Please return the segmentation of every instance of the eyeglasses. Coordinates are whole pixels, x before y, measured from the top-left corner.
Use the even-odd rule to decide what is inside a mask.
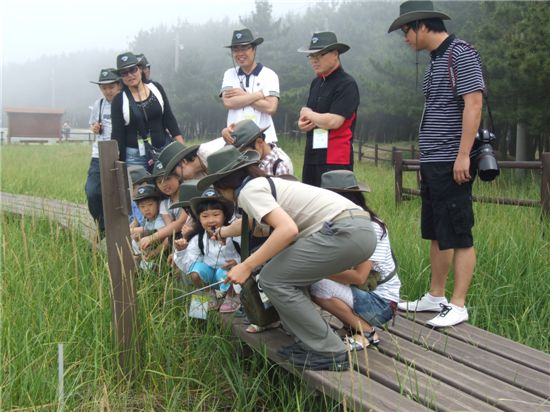
[[[128,75],[136,73],[138,70],[138,66],[134,66],[130,68],[125,70],[120,71],[119,73],[121,77],[127,77]]]
[[[249,44],[250,45],[235,46],[231,47],[231,51],[234,53],[243,52],[243,51],[247,51],[253,48],[253,46]]]
[[[401,29],[405,37],[406,35],[407,37],[408,32],[412,29],[411,28],[410,26],[403,26]]]
[[[312,54],[308,54],[308,56],[307,56],[309,60],[317,60],[329,53],[328,51],[324,52],[320,52]]]

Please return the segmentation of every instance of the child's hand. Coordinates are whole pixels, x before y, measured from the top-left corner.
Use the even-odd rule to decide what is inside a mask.
[[[142,251],[144,251],[150,247],[153,241],[152,239],[152,235],[151,235],[143,237],[139,241],[139,246]]]
[[[143,227],[132,227],[131,229],[130,227],[131,238],[136,241],[138,241],[140,237],[143,232]]]
[[[180,251],[185,249],[187,248],[189,243],[188,242],[186,239],[182,238],[174,241],[174,245],[176,250]]]
[[[181,233],[184,238],[188,238],[190,234],[192,234],[195,230],[193,225],[185,224],[184,224],[181,230]]]
[[[167,259],[168,266],[173,267],[175,267],[176,266],[174,262],[174,255],[173,253],[169,255]]]
[[[227,259],[225,265],[222,266],[222,268],[227,270],[230,269],[236,265],[237,265],[238,262],[234,259],[229,259],[228,261]]]

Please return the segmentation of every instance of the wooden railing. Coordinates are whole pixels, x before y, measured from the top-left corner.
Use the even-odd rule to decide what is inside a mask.
[[[522,199],[516,199],[501,197],[473,196],[473,200],[478,202],[493,203],[507,205],[512,205],[534,207],[541,207],[543,216],[550,217],[550,153],[542,153],[540,161],[498,161],[499,167],[503,169],[522,169],[541,170],[541,183],[540,200]],[[414,196],[420,196],[420,189],[407,188],[403,187],[403,172],[408,171],[414,171],[418,173],[420,169],[420,161],[415,159],[403,159],[402,152],[398,151],[395,154],[394,172],[395,170],[395,200],[397,204]]]

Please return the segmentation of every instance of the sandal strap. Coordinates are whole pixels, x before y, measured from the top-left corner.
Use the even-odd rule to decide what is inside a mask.
[[[368,341],[370,345],[372,345],[376,346],[380,343],[380,339],[376,338],[375,339],[376,330],[374,329],[370,332],[365,332],[363,335]]]

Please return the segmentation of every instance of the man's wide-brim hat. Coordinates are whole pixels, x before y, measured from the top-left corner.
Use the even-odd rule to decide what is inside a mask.
[[[153,169],[153,176],[157,177],[170,174],[182,159],[197,151],[199,147],[199,145],[186,146],[179,142],[175,141],[166,146],[161,152]]]
[[[334,32],[317,32],[312,35],[309,46],[298,49],[298,52],[312,54],[323,52],[328,52],[333,50],[337,50],[341,54],[347,52],[350,48],[349,46],[343,43],[339,43],[336,36]]]
[[[117,66],[116,71],[119,75],[122,70],[124,70],[130,68],[139,64],[139,60],[136,55],[135,55],[131,52],[124,52],[126,53],[119,54],[117,57]]]
[[[321,179],[321,188],[331,190],[337,192],[370,192],[370,189],[367,185],[358,183],[356,177],[352,171],[346,170],[334,170],[322,174]]]
[[[230,48],[236,46],[240,46],[249,45],[256,46],[263,43],[264,39],[261,37],[254,39],[251,30],[244,28],[239,30],[235,30],[233,33],[231,43],[230,45],[223,47]]]
[[[103,84],[110,84],[119,82],[120,79],[114,68],[105,68],[100,71],[99,78],[97,82],[95,81],[89,81],[92,83],[100,85]]]
[[[432,1],[406,1],[400,5],[400,16],[389,26],[388,33],[389,33],[398,29],[402,26],[415,21],[432,18],[439,18],[443,20],[450,20],[450,17],[445,13],[435,10]]]
[[[239,150],[247,146],[251,143],[266,130],[269,126],[264,128],[260,128],[252,119],[246,119],[241,121],[236,124],[234,130],[230,135],[235,139],[234,146]]]
[[[157,190],[156,186],[150,184],[146,184],[138,188],[134,197],[134,201],[137,201],[152,198],[156,199],[160,199],[161,197],[161,193]]]
[[[200,196],[192,198],[190,201],[190,207],[192,212],[194,216],[198,221],[199,217],[198,210],[199,205],[206,202],[217,201],[222,204],[225,216],[225,220],[229,220],[234,212],[234,205],[226,199],[218,194],[213,187],[208,187]]]
[[[139,64],[142,68],[146,68],[150,67],[150,64],[144,54],[137,54],[136,56],[138,60]]]
[[[198,179],[191,179],[193,180],[188,180],[184,182],[180,185],[179,192],[179,201],[172,204],[168,209],[173,209],[186,207],[190,207],[190,199],[197,197],[201,197],[202,191],[197,188]]]
[[[259,153],[253,150],[240,153],[238,149],[232,145],[227,145],[207,157],[209,175],[201,179],[197,185],[200,190],[204,190],[209,186],[235,171],[254,164],[258,163],[260,159]]]

